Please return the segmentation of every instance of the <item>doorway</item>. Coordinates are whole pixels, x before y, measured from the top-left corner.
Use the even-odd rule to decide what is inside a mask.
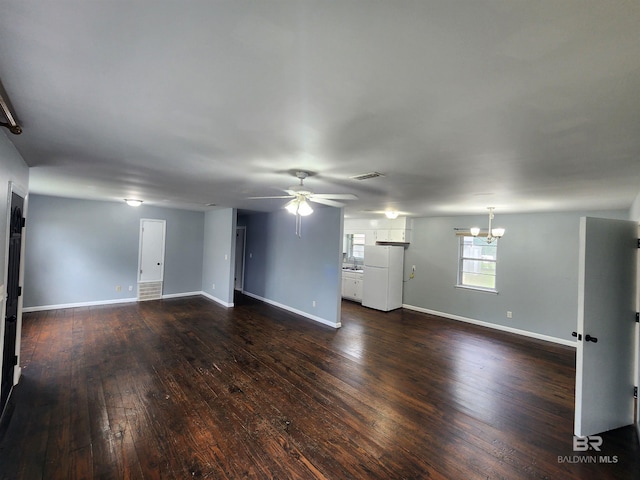
[[[235,263],[234,289],[242,292],[244,287],[244,260],[246,233],[246,227],[236,227]]]
[[[2,363],[2,372],[0,386],[0,416],[4,411],[14,384],[16,367],[18,362],[18,356],[16,350],[18,343],[18,320],[19,298],[22,293],[20,283],[20,270],[22,247],[22,232],[25,225],[25,220],[23,215],[24,205],[24,197],[16,193],[12,187],[9,215],[9,222],[6,295],[6,306],[4,322],[4,327]]]
[[[150,219],[141,219],[140,224],[139,258],[138,279],[138,300],[141,301],[158,299],[162,298],[164,268],[165,246],[166,224],[166,220]]]

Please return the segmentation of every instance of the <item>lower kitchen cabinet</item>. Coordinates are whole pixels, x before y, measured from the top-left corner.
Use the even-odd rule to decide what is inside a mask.
[[[363,274],[359,272],[342,272],[342,297],[347,299],[352,300],[359,302],[363,301],[362,300],[363,284]]]

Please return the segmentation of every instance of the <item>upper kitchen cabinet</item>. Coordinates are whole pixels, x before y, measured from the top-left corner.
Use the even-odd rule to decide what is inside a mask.
[[[410,243],[410,234],[411,230],[401,229],[380,229],[375,232],[376,243]]]
[[[411,241],[412,219],[405,217],[400,217],[395,219],[380,218],[370,219],[344,219],[344,228],[345,234],[352,233],[359,233],[365,235],[365,245],[386,244],[407,244]]]

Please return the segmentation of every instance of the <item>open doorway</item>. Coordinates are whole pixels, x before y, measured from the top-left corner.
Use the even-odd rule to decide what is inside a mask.
[[[234,290],[242,292],[244,287],[244,269],[245,257],[244,259],[245,251],[246,227],[242,226],[236,228],[235,262],[234,286]]]

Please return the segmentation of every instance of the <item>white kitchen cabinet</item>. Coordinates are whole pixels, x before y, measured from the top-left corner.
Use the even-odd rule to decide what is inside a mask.
[[[375,231],[376,237],[376,242],[387,242],[406,243],[410,243],[410,230],[402,229],[380,229]]]
[[[362,301],[363,283],[363,274],[360,272],[347,272],[343,271],[342,276],[342,297],[348,299],[360,302]]]

